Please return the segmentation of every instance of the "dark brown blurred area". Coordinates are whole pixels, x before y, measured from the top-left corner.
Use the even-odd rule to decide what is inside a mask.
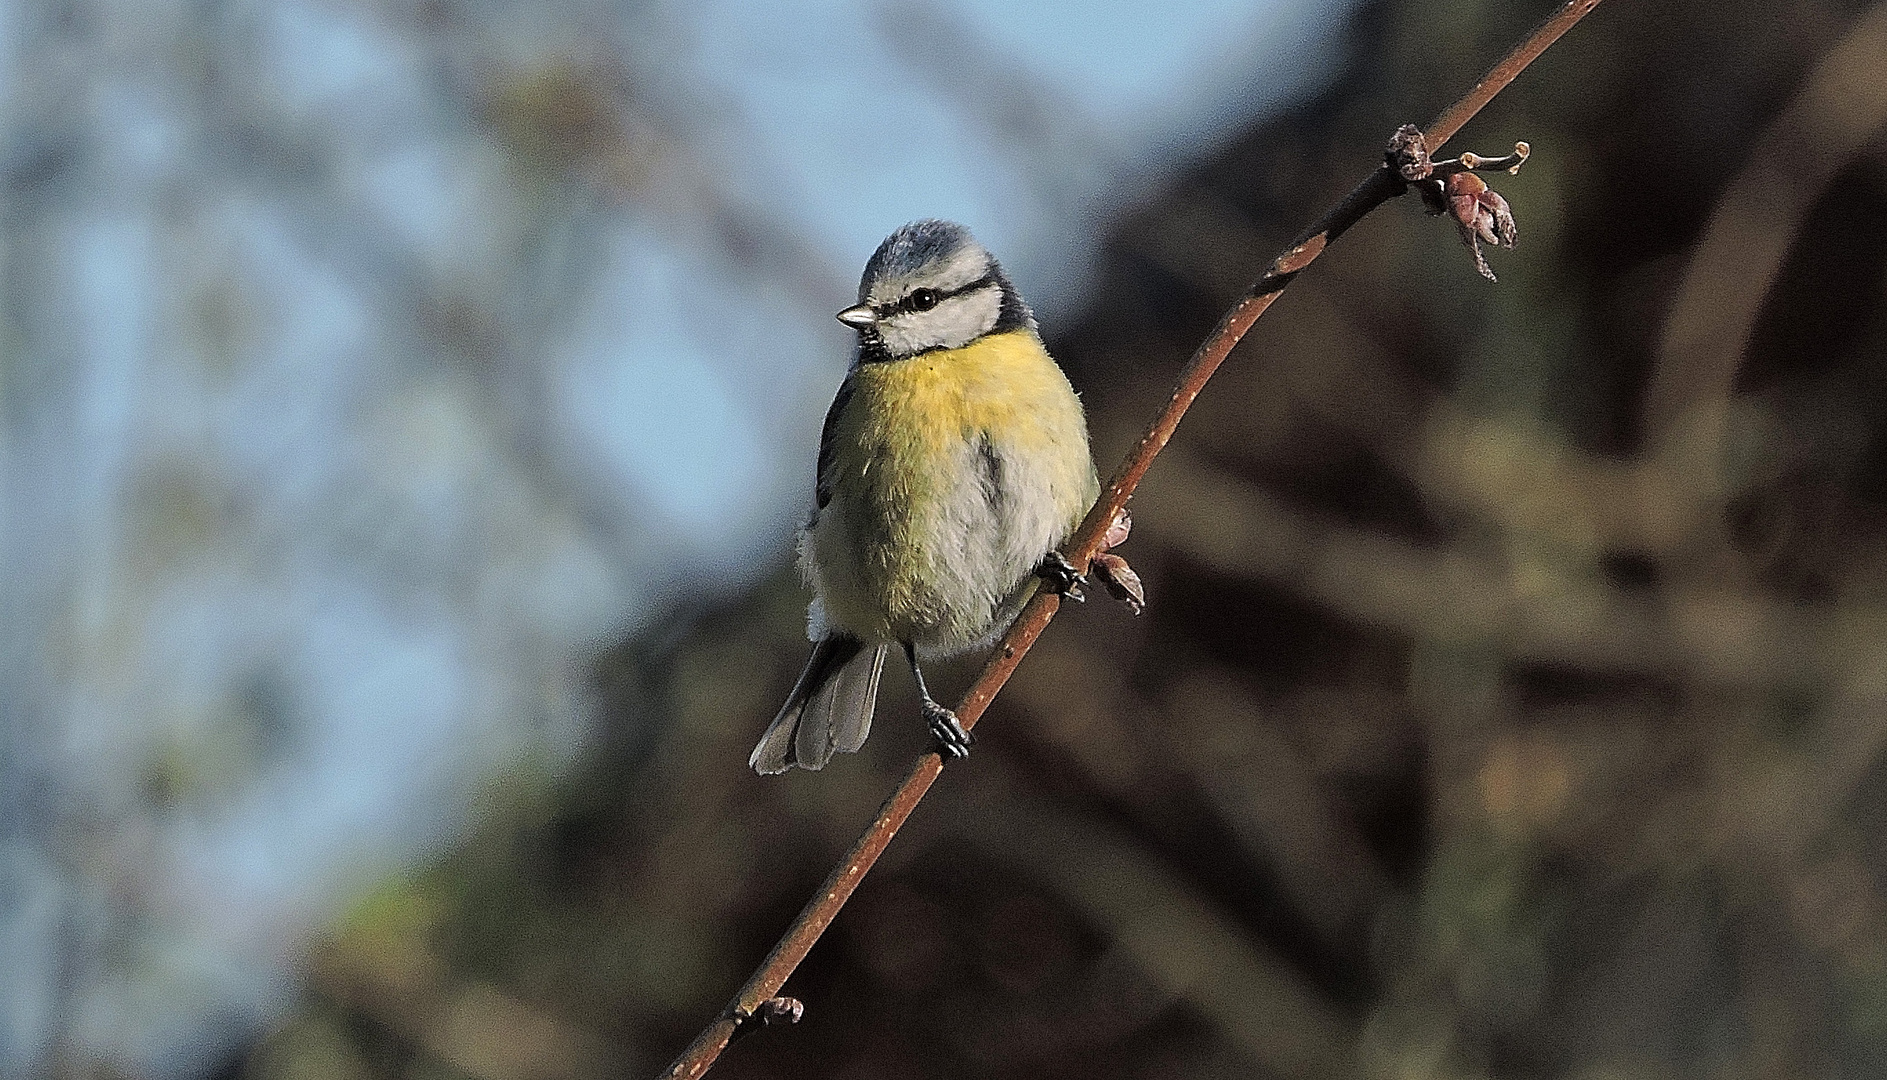
[[[1519,218],[1520,247],[1491,254],[1499,285],[1477,277],[1451,226],[1408,199],[1373,214],[1290,289],[1210,386],[1139,494],[1128,555],[1147,583],[1152,608],[1138,619],[1105,602],[1064,610],[907,830],[789,985],[806,1019],[735,1043],[715,1074],[736,1077],[1859,1077],[1887,1072],[1887,769],[1887,59],[1887,8],[1832,2],[1612,2],[1552,50],[1448,149],[1500,154],[1525,138],[1535,153],[1519,176],[1492,178]],[[465,1076],[493,1080],[654,1074],[713,1015],[767,950],[923,744],[911,690],[890,678],[867,749],[817,774],[756,778],[745,756],[804,660],[803,591],[784,565],[770,585],[729,607],[678,607],[660,629],[597,655],[598,741],[575,774],[494,785],[475,831],[435,866],[382,887],[310,952],[305,1005],[232,1067],[256,1078]],[[1084,317],[1044,329],[1088,405],[1103,473],[1158,408],[1183,358],[1283,243],[1363,175],[1396,125],[1431,116],[1542,14],[1542,4],[1396,2],[1371,6],[1353,25],[1344,74],[1320,97],[1253,128],[1152,194],[1114,228]]]

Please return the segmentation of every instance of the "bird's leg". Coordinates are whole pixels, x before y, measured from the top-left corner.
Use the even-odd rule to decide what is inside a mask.
[[[966,757],[974,740],[970,731],[963,726],[953,711],[935,701],[929,692],[911,642],[907,641],[902,643],[920,695],[922,715],[938,745],[939,752],[946,758],[960,759]]]
[[[1049,590],[1078,602],[1085,602],[1085,597],[1080,589],[1088,584],[1088,580],[1057,550],[1051,550],[1042,560],[1035,571]]]

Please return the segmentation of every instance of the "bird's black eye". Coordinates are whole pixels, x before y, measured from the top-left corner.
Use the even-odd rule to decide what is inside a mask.
[[[927,311],[935,307],[940,299],[939,294],[934,290],[927,288],[920,288],[913,291],[909,296],[909,304],[915,311]]]

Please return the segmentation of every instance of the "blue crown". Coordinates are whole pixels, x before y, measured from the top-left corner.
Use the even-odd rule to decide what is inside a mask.
[[[936,219],[927,219],[905,225],[893,232],[881,243],[865,266],[861,279],[861,300],[872,282],[886,278],[911,275],[920,269],[948,257],[966,246],[978,246],[968,228],[958,223]]]

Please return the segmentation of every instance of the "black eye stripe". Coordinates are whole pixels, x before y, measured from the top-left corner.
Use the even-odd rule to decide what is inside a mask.
[[[935,299],[932,308],[946,300],[996,284],[998,280],[994,274],[986,274],[985,276],[952,290],[928,290]],[[884,308],[875,309],[881,317],[920,310],[913,304],[912,299],[917,293],[927,290],[913,290],[912,294],[905,296],[894,304]]]

